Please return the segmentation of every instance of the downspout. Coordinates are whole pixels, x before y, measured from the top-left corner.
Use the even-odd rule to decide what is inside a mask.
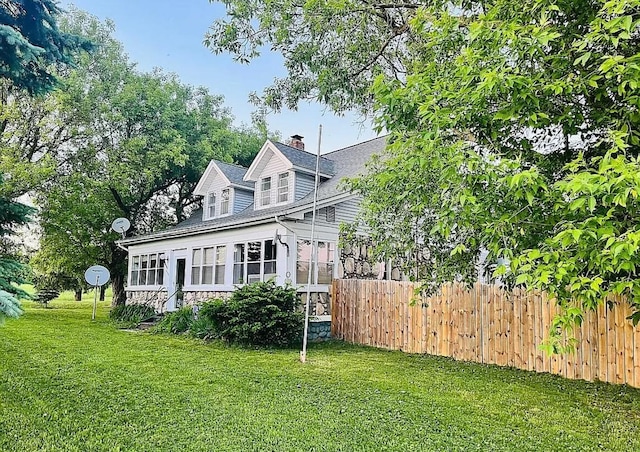
[[[295,231],[294,231],[287,226],[287,225],[280,221],[277,215],[275,215],[274,218],[275,222],[293,234],[295,234]],[[278,242],[283,245],[287,248],[287,257],[291,256],[290,255],[290,248],[288,244],[288,243],[282,241],[280,236],[278,233],[277,238]]]

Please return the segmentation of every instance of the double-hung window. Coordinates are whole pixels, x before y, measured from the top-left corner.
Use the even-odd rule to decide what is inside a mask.
[[[226,215],[229,213],[230,201],[230,189],[224,189],[221,194],[220,213],[220,215]]]
[[[211,192],[212,193],[208,193],[207,200],[207,218],[214,218],[216,213],[216,197],[215,193]]]
[[[278,180],[277,195],[278,203],[283,203],[288,202],[289,198],[289,172],[287,172],[278,174]]]
[[[216,246],[192,249],[191,285],[195,285],[224,284],[226,246],[222,246]]]
[[[260,201],[261,206],[266,206],[271,204],[271,177],[266,177],[261,180]]]

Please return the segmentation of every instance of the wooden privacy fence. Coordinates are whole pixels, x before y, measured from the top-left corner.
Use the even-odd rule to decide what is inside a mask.
[[[517,291],[509,293],[496,286],[477,283],[470,291],[460,284],[443,286],[441,294],[427,298],[414,298],[414,284],[406,282],[349,279],[334,281],[332,301],[332,337],[355,343],[408,352],[447,356],[460,360],[514,367],[526,370],[551,373],[574,379],[597,380],[640,387],[640,326],[634,327],[626,317],[632,312],[627,304],[618,299],[613,300],[614,309],[600,306],[596,312],[586,313],[582,326],[573,333],[579,342],[574,352],[561,355],[547,355],[538,348],[548,334],[551,322],[557,311],[555,302],[550,302],[545,293]]]

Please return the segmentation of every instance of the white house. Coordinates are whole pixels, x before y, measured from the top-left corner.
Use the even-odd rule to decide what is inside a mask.
[[[203,208],[181,223],[164,231],[124,239],[120,243],[129,249],[127,296],[129,302],[153,302],[160,311],[171,311],[183,304],[190,304],[230,293],[238,285],[275,278],[277,284],[291,283],[306,295],[311,244],[311,224],[316,156],[305,151],[301,137],[293,136],[290,145],[267,140],[248,169],[214,160],[208,166],[194,192],[203,197]],[[329,290],[332,279],[338,276],[337,240],[340,223],[354,220],[360,205],[357,196],[342,189],[341,180],[361,173],[372,154],[382,152],[386,139],[382,137],[321,155],[319,168],[320,182],[318,189],[315,238],[318,242],[317,266],[313,265],[311,287],[312,296],[311,311],[318,321],[330,320]]]

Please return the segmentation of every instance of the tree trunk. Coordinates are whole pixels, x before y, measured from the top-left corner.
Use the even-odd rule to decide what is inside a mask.
[[[74,300],[77,301],[81,301],[83,292],[82,288],[76,288],[74,292]]]
[[[126,279],[124,275],[116,273],[111,275],[111,284],[113,293],[112,302],[112,307],[114,307],[125,304],[126,300],[125,283]]]
[[[100,287],[100,291],[99,300],[101,301],[105,301],[105,297],[107,285],[105,284]]]

